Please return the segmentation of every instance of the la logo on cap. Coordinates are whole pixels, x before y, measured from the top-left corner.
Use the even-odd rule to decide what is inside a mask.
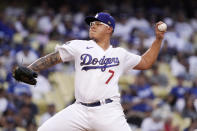
[[[98,14],[96,14],[95,17],[96,19],[98,16]]]
[[[111,24],[110,20],[109,22],[108,20],[108,24]]]

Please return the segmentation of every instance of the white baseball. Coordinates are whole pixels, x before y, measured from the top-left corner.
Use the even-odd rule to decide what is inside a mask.
[[[166,31],[167,29],[167,25],[164,23],[163,23],[159,25],[158,26],[159,31]]]

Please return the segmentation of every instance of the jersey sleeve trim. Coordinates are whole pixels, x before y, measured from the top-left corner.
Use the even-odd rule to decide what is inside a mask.
[[[59,45],[56,45],[55,50],[56,51],[58,51],[63,62],[70,61],[74,59],[74,55],[73,54],[70,50],[69,47],[70,49],[70,47],[66,45],[61,45],[63,46]]]

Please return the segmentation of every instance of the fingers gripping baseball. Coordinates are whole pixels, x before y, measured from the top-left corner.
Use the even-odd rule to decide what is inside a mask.
[[[157,23],[156,24],[155,29],[156,37],[157,39],[162,40],[164,37],[164,35],[167,30],[167,26],[164,22],[160,21]]]
[[[12,75],[13,73],[13,77],[16,78],[14,79],[20,82],[22,82],[32,85],[36,85],[37,82],[35,78],[37,78],[38,74],[30,69],[25,67],[20,66],[18,67],[17,67],[14,69]]]

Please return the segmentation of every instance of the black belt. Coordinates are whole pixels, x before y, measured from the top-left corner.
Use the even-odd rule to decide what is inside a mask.
[[[99,101],[91,103],[84,103],[80,102],[82,105],[90,107],[92,107],[99,106],[103,103]],[[113,102],[113,100],[109,99],[105,99],[103,104],[105,104]]]

